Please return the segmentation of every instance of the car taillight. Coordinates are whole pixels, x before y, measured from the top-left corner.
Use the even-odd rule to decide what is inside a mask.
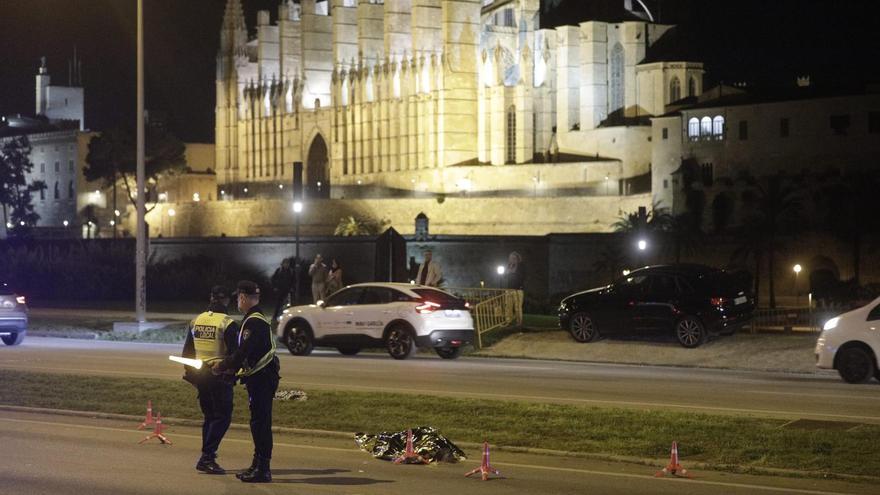
[[[22,305],[26,304],[26,300],[25,296],[17,296],[16,299],[17,303]]]
[[[420,314],[426,314],[431,313],[435,311],[441,307],[441,305],[430,301],[424,301],[424,302],[416,306],[416,312]]]
[[[716,297],[718,298],[710,298],[710,304],[717,307],[722,307],[725,301],[725,299],[721,297]]]

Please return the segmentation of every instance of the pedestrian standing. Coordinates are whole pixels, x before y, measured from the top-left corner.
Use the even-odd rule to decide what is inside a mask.
[[[273,400],[280,378],[280,365],[275,353],[275,338],[272,332],[270,323],[259,306],[260,296],[260,287],[252,281],[240,281],[237,287],[238,309],[244,314],[238,337],[238,347],[234,353],[214,366],[214,373],[222,373],[235,370],[237,376],[246,387],[249,399],[250,417],[250,428],[254,444],[254,457],[251,467],[236,476],[243,482],[254,483],[272,482],[270,463],[273,445],[272,430],[272,410]]]
[[[183,357],[202,360],[205,366],[198,370],[186,366],[184,379],[194,385],[198,391],[198,400],[203,415],[201,456],[196,465],[196,470],[211,474],[225,474],[225,470],[217,464],[216,459],[219,445],[230,425],[233,407],[233,392],[234,376],[229,374],[215,375],[210,372],[213,365],[232,354],[236,348],[239,325],[227,315],[230,302],[230,291],[222,286],[216,286],[211,289],[208,309],[196,317],[189,325],[182,353]]]
[[[525,270],[526,268],[521,255],[518,252],[514,251],[509,254],[507,267],[505,271],[505,275],[507,283],[507,288],[512,289],[523,290],[525,278]]]
[[[279,268],[277,268],[271,278],[272,285],[276,292],[276,301],[275,310],[273,314],[273,320],[277,318],[281,311],[290,293],[294,283],[294,274],[291,265],[290,258],[285,258],[282,262]]]
[[[325,298],[326,294],[326,284],[329,271],[328,267],[323,262],[323,258],[321,254],[317,254],[314,259],[313,263],[310,265],[308,273],[311,278],[311,286],[314,303]]]
[[[417,284],[435,287],[438,287],[442,279],[442,272],[439,264],[432,259],[432,251],[427,249],[424,253],[424,261],[420,266],[417,274],[416,281]]]
[[[343,271],[340,264],[338,263],[337,259],[333,258],[330,265],[325,290],[325,296],[329,296],[339,290],[344,286],[343,277]]]

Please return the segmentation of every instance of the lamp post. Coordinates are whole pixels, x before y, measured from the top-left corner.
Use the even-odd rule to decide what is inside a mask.
[[[642,266],[644,262],[644,254],[647,248],[647,241],[644,239],[639,239],[637,242],[638,256],[639,262],[639,266]]]
[[[795,278],[794,289],[796,297],[796,306],[800,305],[799,304],[798,280],[801,270],[802,272],[802,267],[800,264],[796,264],[792,267],[795,274]]]
[[[496,267],[496,271],[498,275],[499,281],[499,289],[503,289],[503,277],[505,273],[506,270],[504,265],[499,265]]]
[[[145,175],[144,115],[144,86],[143,33],[143,0],[137,0],[137,38],[136,43],[137,53],[136,130],[136,211],[137,215],[136,230],[136,322],[143,323],[146,319],[146,252],[145,191],[146,180]]]
[[[299,247],[300,217],[303,210],[303,203],[300,201],[293,201],[293,208],[295,223],[295,261],[294,265],[295,279],[294,298],[293,305],[298,304],[299,299],[301,262],[300,263]]]

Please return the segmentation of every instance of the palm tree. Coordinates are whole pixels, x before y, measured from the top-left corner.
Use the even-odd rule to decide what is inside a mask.
[[[341,236],[351,236],[372,235],[377,234],[378,226],[375,222],[367,221],[356,218],[353,216],[348,216],[340,219],[340,220],[334,232],[334,235]]]
[[[782,173],[778,173],[758,179],[750,176],[743,177],[747,187],[742,196],[748,212],[744,219],[741,231],[742,244],[735,254],[755,257],[756,267],[755,281],[757,297],[760,279],[759,270],[761,257],[767,257],[769,304],[771,308],[776,308],[775,287],[775,257],[782,248],[781,236],[787,233],[794,233],[801,223],[800,218],[802,203],[801,186],[804,180],[803,176],[788,177]]]
[[[692,254],[702,245],[705,239],[704,233],[700,227],[700,223],[697,217],[691,212],[687,212],[674,216],[669,216],[669,218],[665,223],[665,236],[667,240],[665,247],[665,251],[672,253],[675,263],[680,263],[682,254]]]
[[[880,231],[880,222],[875,211],[878,178],[876,172],[856,172],[843,175],[832,173],[824,176],[822,183],[816,194],[823,226],[835,236],[850,245],[855,286],[859,287],[862,246],[865,237]]]

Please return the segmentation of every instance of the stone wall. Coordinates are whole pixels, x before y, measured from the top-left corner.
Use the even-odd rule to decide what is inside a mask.
[[[524,233],[539,235],[555,233],[609,232],[613,223],[625,213],[636,211],[639,206],[650,206],[650,194],[627,196],[484,198],[439,198],[312,200],[306,202],[300,225],[302,235],[331,235],[342,217],[353,216],[359,220],[380,221],[406,235],[414,233],[414,218],[421,212],[430,218],[430,233],[442,235],[518,235]],[[294,218],[290,201],[261,199],[228,201],[161,203],[146,216],[151,228],[151,235],[166,237],[200,237],[225,235],[231,237],[289,235],[294,231]],[[127,227],[133,232],[134,215],[129,214]]]

